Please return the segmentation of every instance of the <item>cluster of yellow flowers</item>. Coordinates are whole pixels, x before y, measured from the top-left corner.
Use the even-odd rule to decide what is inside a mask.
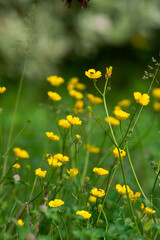
[[[95,145],[86,144],[84,147],[86,149],[91,153],[99,153],[100,152],[100,148],[95,146]]]
[[[136,192],[134,195],[134,193],[127,184],[127,190],[129,195],[129,199],[130,198],[132,202],[136,202],[137,198],[141,196],[141,193],[140,192]],[[117,184],[116,187],[117,192],[121,195],[126,195],[127,194],[125,185],[121,186],[120,184]]]
[[[30,157],[27,151],[25,150],[20,149],[22,148],[15,147],[17,148],[13,148],[13,151],[16,157],[21,158],[29,158]]]
[[[39,176],[40,178],[44,178],[46,175],[47,171],[46,170],[44,171],[41,170],[41,168],[39,168],[35,170],[35,175]]]
[[[94,172],[100,176],[106,175],[109,174],[109,171],[105,169],[101,168],[95,168],[97,167],[93,168],[93,172]]]
[[[47,132],[45,133],[48,138],[52,141],[59,141],[59,139],[60,139],[58,135],[56,135],[52,132]]]
[[[126,155],[126,153],[123,149],[122,151],[119,147],[119,151],[118,148],[115,148],[113,151],[114,156],[117,158],[119,158],[119,152],[121,157],[127,156]]]

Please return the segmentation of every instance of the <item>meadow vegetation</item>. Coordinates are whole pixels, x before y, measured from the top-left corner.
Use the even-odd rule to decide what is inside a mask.
[[[31,123],[29,118],[17,132],[16,121],[19,104],[22,98],[23,72],[20,80],[13,116],[8,132],[4,132],[5,127],[1,124],[1,154],[0,169],[1,173],[0,186],[0,239],[23,239],[30,240],[37,239],[41,240],[60,239],[120,239],[124,240],[131,239],[159,239],[160,223],[159,200],[159,183],[160,163],[159,138],[160,89],[158,79],[160,63],[152,57],[152,64],[144,74],[144,78],[148,86],[143,93],[140,89],[133,90],[133,94],[128,98],[124,97],[118,101],[113,108],[107,97],[111,95],[113,100],[115,92],[111,90],[113,71],[117,71],[111,66],[105,68],[105,75],[94,69],[86,69],[84,75],[87,85],[94,85],[97,94],[92,93],[87,86],[74,76],[68,82],[61,76],[52,75],[47,77],[48,90],[45,94],[48,112],[52,113],[52,123],[47,130],[43,132],[43,136],[36,133],[37,144],[41,136],[44,142],[36,153],[36,158],[32,156],[34,146],[31,133],[25,143],[21,141]],[[11,94],[5,86],[0,86],[0,97]],[[0,118],[7,110],[4,103],[1,107]],[[40,117],[37,121],[37,126],[42,122]],[[65,84],[65,90],[61,91],[61,86]],[[99,82],[104,78],[104,86]]]

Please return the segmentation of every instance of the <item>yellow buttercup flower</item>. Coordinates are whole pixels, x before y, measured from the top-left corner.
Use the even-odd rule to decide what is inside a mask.
[[[160,102],[154,102],[153,105],[153,109],[156,111],[160,111]]]
[[[46,170],[44,171],[41,170],[41,168],[39,168],[35,170],[35,175],[40,177],[43,178],[46,176],[47,171]]]
[[[92,195],[90,195],[89,200],[89,202],[94,203],[97,201],[97,197],[96,197]]]
[[[120,121],[117,119],[111,116],[110,115],[109,119],[112,126],[116,126],[120,125]],[[108,124],[108,119],[106,116],[105,120]]]
[[[58,123],[58,125],[65,129],[67,129],[71,127],[71,124],[67,121],[69,120],[64,119],[60,119]]]
[[[83,110],[84,102],[82,100],[78,100],[75,104],[74,106],[74,110],[75,114],[82,112],[83,112]]]
[[[68,122],[74,126],[79,125],[83,124],[82,123],[82,121],[77,117],[72,117],[72,115],[68,115],[67,118]]]
[[[93,188],[90,192],[93,196],[98,197],[103,197],[105,195],[105,191],[102,189]]]
[[[82,83],[77,83],[75,86],[76,89],[81,90],[81,91],[86,89],[86,85]]]
[[[70,175],[69,178],[74,179],[74,178],[78,173],[78,169],[77,168],[73,168],[69,170],[67,168],[66,170],[69,175]]]
[[[48,138],[52,141],[59,141],[59,139],[60,139],[58,135],[54,135],[54,133],[52,132],[47,132],[45,133]]]
[[[14,163],[16,164],[12,165],[13,168],[20,169],[20,167],[21,167],[19,163]]]
[[[25,224],[24,223],[22,219],[18,219],[17,222],[20,227],[21,227]]]
[[[85,71],[85,75],[89,78],[94,79],[100,78],[102,75],[100,71],[96,71],[95,69],[90,69],[87,71]]]
[[[117,158],[119,158],[119,151],[120,153],[121,158],[122,157],[126,156],[126,152],[123,150],[120,149],[120,147],[118,152],[118,148],[115,148],[113,151],[114,156]]]
[[[78,212],[77,210],[76,215],[80,215],[81,216],[85,219],[89,219],[92,215],[87,211],[83,210],[79,211]]]
[[[58,159],[56,158],[53,157],[55,156],[49,155],[47,158],[48,164],[54,168],[58,168],[58,167],[62,166],[62,162],[58,161]]]
[[[60,95],[58,93],[50,91],[47,92],[47,93],[50,99],[54,101],[60,101],[62,99]]]
[[[118,118],[120,120],[126,120],[130,115],[131,114],[127,113],[124,111],[120,109],[119,110],[117,109],[113,111],[115,112],[114,113],[117,119]]]
[[[120,184],[117,184],[116,187],[117,192],[121,195],[126,195],[126,189],[125,185],[121,186]],[[128,185],[127,186],[127,190],[130,195],[131,190],[132,191]]]
[[[51,207],[59,207],[63,205],[64,203],[65,202],[60,199],[56,199],[51,201],[47,204]]]
[[[87,148],[89,152],[92,153],[99,153],[100,152],[100,148],[95,146],[95,145],[86,144],[84,147],[86,150]]]
[[[103,100],[101,98],[97,97],[92,94],[87,94],[87,98],[88,98],[91,104],[99,104],[103,102]]]
[[[27,151],[25,150],[20,149],[22,148],[15,147],[17,148],[13,148],[13,151],[16,156],[16,157],[21,158],[29,158],[30,157]]]
[[[128,99],[123,99],[122,101],[118,102],[118,105],[123,108],[123,107],[126,108],[124,107],[129,107],[131,103],[132,102]]]
[[[0,87],[0,94],[4,93],[6,91],[6,87]]]
[[[133,191],[130,191],[129,194],[129,198],[130,198],[132,202],[136,202],[138,197],[142,196],[141,195],[141,193],[140,192],[136,192],[135,195]]]
[[[70,90],[69,91],[69,95],[76,99],[82,99],[83,98],[83,94],[80,92],[73,89],[72,89]]]
[[[152,94],[154,98],[155,96],[155,98],[160,100],[160,88],[155,88],[152,90]]]
[[[100,176],[106,175],[109,174],[109,171],[105,169],[101,168],[95,168],[97,167],[93,168],[93,172],[94,172]]]
[[[56,75],[52,75],[48,77],[47,76],[47,81],[50,82],[51,85],[54,86],[60,86],[63,82],[64,84],[64,79],[62,77],[54,76]]]
[[[112,66],[108,67],[110,68],[106,67],[106,77],[111,77],[112,73],[113,66],[112,68]]]
[[[156,211],[148,207],[145,207],[143,203],[141,203],[141,209],[143,210],[143,214],[152,214],[156,213]]]
[[[150,98],[148,94],[144,93],[145,94],[141,94],[140,92],[134,92],[134,97],[137,103],[139,103],[139,104],[144,106],[148,105],[149,101],[150,103]]]
[[[53,157],[62,162],[68,162],[69,161],[69,157],[67,156],[62,155],[64,154],[59,153],[57,155],[56,153]]]
[[[76,139],[80,139],[81,136],[78,134],[75,135]]]

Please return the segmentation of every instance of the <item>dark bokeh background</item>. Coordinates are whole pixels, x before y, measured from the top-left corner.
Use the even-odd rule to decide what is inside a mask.
[[[105,67],[111,65],[114,67],[114,85],[118,88],[128,88],[135,79],[140,80],[146,67],[152,56],[157,57],[159,53],[160,25],[160,3],[158,0],[148,1],[144,0],[138,1],[119,0],[114,1],[108,0],[90,0],[88,9],[82,9],[76,0],[73,1],[72,8],[68,9],[63,1],[52,1],[48,0],[44,1],[19,0],[5,1],[0,0],[0,13],[1,17],[0,26],[0,77],[9,81],[18,81],[22,68],[23,59],[24,59],[23,53],[27,45],[27,40],[31,34],[33,42],[30,52],[30,57],[26,73],[25,74],[26,81],[31,81],[33,85],[36,82],[44,81],[46,77],[51,74],[57,74],[63,76],[66,80],[73,76],[78,76],[85,82],[84,71],[89,68],[95,68],[105,72]]]

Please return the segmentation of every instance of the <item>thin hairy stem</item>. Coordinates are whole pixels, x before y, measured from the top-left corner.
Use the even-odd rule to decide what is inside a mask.
[[[147,198],[143,191],[143,189],[142,189],[137,177],[136,173],[135,172],[131,159],[128,147],[127,143],[126,146],[125,144],[128,158],[132,171],[137,184],[144,198],[147,200]]]

